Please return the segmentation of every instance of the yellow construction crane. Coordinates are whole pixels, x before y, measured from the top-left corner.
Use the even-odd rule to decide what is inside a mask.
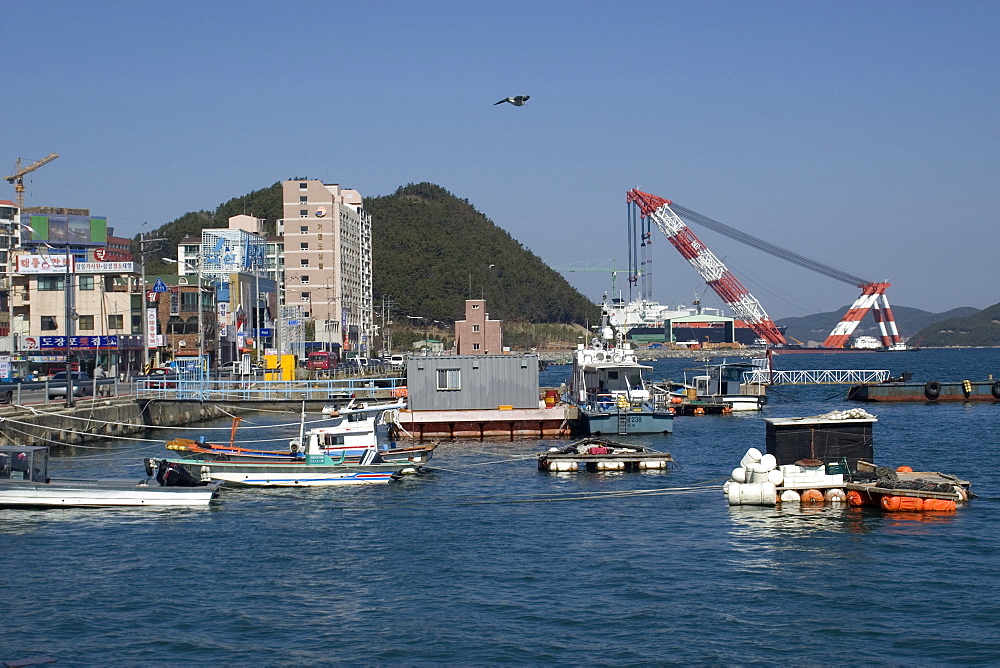
[[[23,176],[35,170],[59,157],[58,153],[53,153],[22,169],[21,166],[21,158],[17,159],[15,171],[12,175],[4,177],[5,180],[14,185],[17,195],[17,205],[19,209],[23,209],[24,191]]]

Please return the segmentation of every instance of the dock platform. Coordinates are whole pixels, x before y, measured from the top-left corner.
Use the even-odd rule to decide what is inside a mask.
[[[600,439],[588,438],[561,448],[552,448],[549,452],[538,454],[538,470],[548,472],[607,471],[667,470],[674,461],[669,453],[652,450],[643,446],[628,445]]]

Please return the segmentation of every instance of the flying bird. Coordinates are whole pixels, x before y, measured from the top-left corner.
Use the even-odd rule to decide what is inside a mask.
[[[518,96],[505,98],[497,102],[494,106],[507,102],[515,106],[523,106],[528,100],[531,96],[523,95]]]

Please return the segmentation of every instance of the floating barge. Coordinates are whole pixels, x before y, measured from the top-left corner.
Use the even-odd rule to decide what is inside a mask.
[[[893,468],[876,466],[870,462],[874,455],[872,427],[878,418],[859,408],[810,417],[767,419],[766,455],[755,448],[749,449],[723,489],[730,505],[776,506],[785,503],[807,504],[840,503],[855,506],[877,506],[889,512],[953,511],[972,497],[969,482],[950,475],[936,472],[915,472],[908,466]]]
[[[925,383],[911,382],[907,380],[891,379],[885,382],[854,385],[848,389],[847,400],[873,402],[922,402],[926,403],[947,402],[1000,402],[1000,382],[990,378],[985,381],[972,381],[968,380],[949,382],[929,381]]]
[[[587,438],[561,448],[552,448],[547,452],[538,455],[538,470],[547,472],[608,471],[639,471],[668,469],[673,462],[671,454],[640,446],[623,444],[595,438]]]
[[[445,439],[472,440],[533,438],[538,439],[566,438],[569,434],[569,425],[566,419],[566,406],[557,405],[551,408],[513,408],[454,410],[414,410],[402,409],[395,412],[389,423],[390,437],[394,439],[415,439],[420,441]]]

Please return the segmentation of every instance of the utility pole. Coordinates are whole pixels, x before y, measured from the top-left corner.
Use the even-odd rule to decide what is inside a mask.
[[[140,258],[141,284],[140,288],[142,325],[143,331],[142,339],[143,341],[143,365],[142,372],[145,373],[150,364],[149,352],[150,332],[147,330],[149,321],[145,271],[145,244],[156,242],[165,241],[168,239],[162,238],[146,239],[143,232],[140,232]],[[153,331],[151,335],[155,336],[157,332]],[[147,225],[144,221],[143,226]]]

